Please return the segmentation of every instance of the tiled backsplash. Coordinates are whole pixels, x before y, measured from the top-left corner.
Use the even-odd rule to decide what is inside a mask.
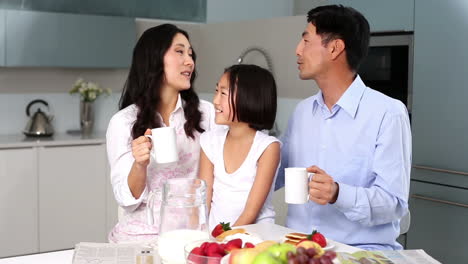
[[[54,117],[53,124],[56,132],[63,133],[69,130],[75,130],[79,129],[79,96],[71,95],[67,93],[13,94],[6,94],[0,94],[0,121],[2,124],[0,127],[0,134],[17,134],[22,132],[28,120],[25,111],[27,104],[35,99],[43,99],[49,103],[50,111]],[[116,92],[109,96],[102,96],[95,101],[95,125],[94,129],[97,131],[106,131],[109,120],[118,109],[118,102],[120,98],[120,92]],[[289,116],[290,116],[300,99],[279,98],[278,103],[277,123],[281,134],[285,130]],[[213,97],[213,93],[199,93],[200,98],[211,102]],[[37,106],[33,106],[31,110],[33,113]]]

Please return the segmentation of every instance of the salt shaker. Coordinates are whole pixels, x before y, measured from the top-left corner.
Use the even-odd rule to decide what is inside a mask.
[[[154,264],[154,260],[152,252],[149,250],[142,250],[136,257],[136,264]]]

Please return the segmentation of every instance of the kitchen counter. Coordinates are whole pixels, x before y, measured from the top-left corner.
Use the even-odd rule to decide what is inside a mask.
[[[105,144],[105,131],[98,131],[89,135],[82,135],[79,133],[56,133],[51,137],[27,137],[23,134],[5,135],[0,135],[0,149],[24,148],[33,147],[53,146],[74,145],[82,145],[101,144]]]

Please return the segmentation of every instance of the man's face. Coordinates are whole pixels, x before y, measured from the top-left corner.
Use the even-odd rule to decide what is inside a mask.
[[[296,48],[297,61],[299,72],[299,77],[304,80],[314,79],[326,70],[327,61],[328,55],[327,49],[322,43],[322,37],[316,34],[316,27],[312,23],[308,23],[306,28],[302,34],[302,37]]]

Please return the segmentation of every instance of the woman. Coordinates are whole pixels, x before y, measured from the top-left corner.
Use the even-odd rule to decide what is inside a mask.
[[[124,210],[124,215],[110,233],[108,238],[112,242],[146,241],[156,239],[158,232],[159,219],[155,219],[154,225],[148,224],[146,210],[147,195],[152,191],[160,189],[165,181],[170,178],[187,177],[197,178],[200,148],[199,141],[200,134],[214,126],[214,109],[212,104],[199,99],[192,86],[196,76],[195,69],[196,57],[190,43],[188,34],[170,23],[147,29],[135,45],[130,71],[120,101],[120,111],[113,116],[109,124],[106,137],[108,155],[111,171],[111,180],[115,197],[118,203]],[[151,141],[143,135],[152,134],[150,129],[165,126],[175,127],[179,161],[171,164],[156,164],[150,160]],[[155,203],[155,208],[159,208],[159,203]]]

